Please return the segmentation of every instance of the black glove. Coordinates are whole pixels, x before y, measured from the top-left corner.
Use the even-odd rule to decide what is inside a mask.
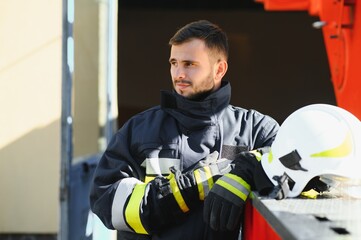
[[[234,161],[234,168],[227,174],[226,174],[216,181],[204,203],[204,220],[213,230],[230,231],[234,230],[239,226],[245,203],[251,190],[251,185],[253,188],[253,175],[255,167],[260,164],[260,157],[263,153],[268,151],[269,147],[249,152],[241,152]]]
[[[171,173],[168,177],[160,176],[157,177],[147,183],[139,184],[139,189],[133,191],[128,200],[124,211],[129,213],[127,219],[136,222],[131,225],[135,232],[144,234],[144,232],[149,234],[160,233],[172,226],[182,223],[193,209],[201,207],[204,199],[207,195],[214,182],[223,174],[231,170],[230,160],[224,159],[218,159],[218,152],[215,152],[205,159],[200,161],[196,165],[182,171],[171,167]],[[138,227],[141,222],[142,228]]]

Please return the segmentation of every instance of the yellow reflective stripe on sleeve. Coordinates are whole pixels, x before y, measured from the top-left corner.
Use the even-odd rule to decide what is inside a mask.
[[[155,177],[153,176],[146,176],[145,179],[145,183],[149,183],[151,181],[155,179]]]
[[[183,198],[177,183],[175,179],[173,174],[171,174],[169,178],[170,185],[174,196],[176,201],[183,212],[188,212],[189,210],[189,209]]]
[[[222,178],[217,181],[217,184],[228,190],[240,198],[244,201],[246,201],[247,198],[250,191],[250,185],[245,181],[241,178],[233,174],[228,174],[224,176],[226,176],[231,179],[237,182],[237,183],[241,185],[242,186],[239,186],[244,188],[242,189],[246,191],[244,192],[243,193],[241,189],[236,187],[228,182],[222,180]]]
[[[126,221],[130,226],[136,233],[144,234],[148,234],[148,233],[143,226],[141,222],[140,215],[140,208],[142,200],[144,196],[145,190],[147,184],[136,184],[125,211],[125,215]]]
[[[262,159],[262,155],[259,151],[255,150],[253,150],[249,152],[252,153],[255,157],[257,160],[258,161],[260,161]]]
[[[208,183],[209,189],[211,189],[214,183],[211,171],[209,167],[207,166],[205,167],[204,168],[204,172],[205,172]]]
[[[245,181],[240,177],[234,174],[230,174],[232,173],[226,175],[228,176],[228,177],[234,180],[239,183],[243,186],[249,191],[251,190],[251,186]]]
[[[209,192],[214,183],[211,170],[209,166],[205,166],[205,167],[197,169],[194,172],[195,177],[197,184],[199,194],[199,198],[200,200],[204,200],[206,195],[208,195]]]
[[[195,170],[194,173],[197,184],[199,194],[199,198],[200,200],[204,200],[204,190],[203,186],[200,172],[197,170]]]

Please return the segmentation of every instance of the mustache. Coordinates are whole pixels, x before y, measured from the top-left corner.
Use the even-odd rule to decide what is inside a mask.
[[[182,84],[187,84],[191,85],[193,83],[191,81],[187,80],[175,80],[174,83],[177,84],[181,83]]]

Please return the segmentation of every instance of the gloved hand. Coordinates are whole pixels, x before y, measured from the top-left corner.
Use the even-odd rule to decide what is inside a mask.
[[[223,174],[230,171],[230,161],[226,159],[218,159],[218,152],[215,152],[204,160],[199,161],[198,163],[188,169],[181,171],[171,167],[171,173],[168,177],[158,176],[146,183],[138,182],[128,197],[124,204],[125,222],[131,227],[134,232],[142,234],[150,234],[160,233],[172,226],[182,223],[187,216],[189,211],[197,207],[201,206],[205,197],[208,193],[214,182]]]
[[[203,213],[204,220],[213,230],[230,231],[234,230],[240,223],[246,199],[247,199],[253,185],[253,173],[256,166],[261,164],[259,162],[261,155],[269,150],[269,147],[253,151],[240,153],[237,158],[233,161],[234,167],[231,171],[217,180],[209,193],[207,198],[205,199]]]
[[[214,152],[208,156],[205,160],[198,162],[196,166],[193,166],[191,170],[186,170],[186,172],[182,172],[173,168],[170,169],[172,173],[167,177],[169,181],[168,189],[165,191],[170,191],[173,195],[176,201],[180,208],[183,212],[187,212],[195,206],[205,199],[213,185],[216,180],[223,175],[231,170],[231,165],[229,160],[225,159],[218,159],[218,152]]]

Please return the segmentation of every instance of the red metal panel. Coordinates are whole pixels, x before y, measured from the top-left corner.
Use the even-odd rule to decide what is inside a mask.
[[[264,4],[265,10],[289,11],[290,10],[308,10],[309,14],[315,16],[319,17],[322,28],[329,64],[331,74],[331,78],[334,88],[336,99],[339,106],[348,110],[361,119],[361,2],[354,0],[282,0],[256,0]],[[260,213],[248,201],[246,209],[243,234],[246,240],[257,240],[261,239],[272,240],[281,239],[270,226]]]
[[[245,240],[281,240],[281,239],[273,229],[267,222],[265,219],[252,204],[251,201],[247,201],[245,209],[245,217],[243,229],[243,236]]]

